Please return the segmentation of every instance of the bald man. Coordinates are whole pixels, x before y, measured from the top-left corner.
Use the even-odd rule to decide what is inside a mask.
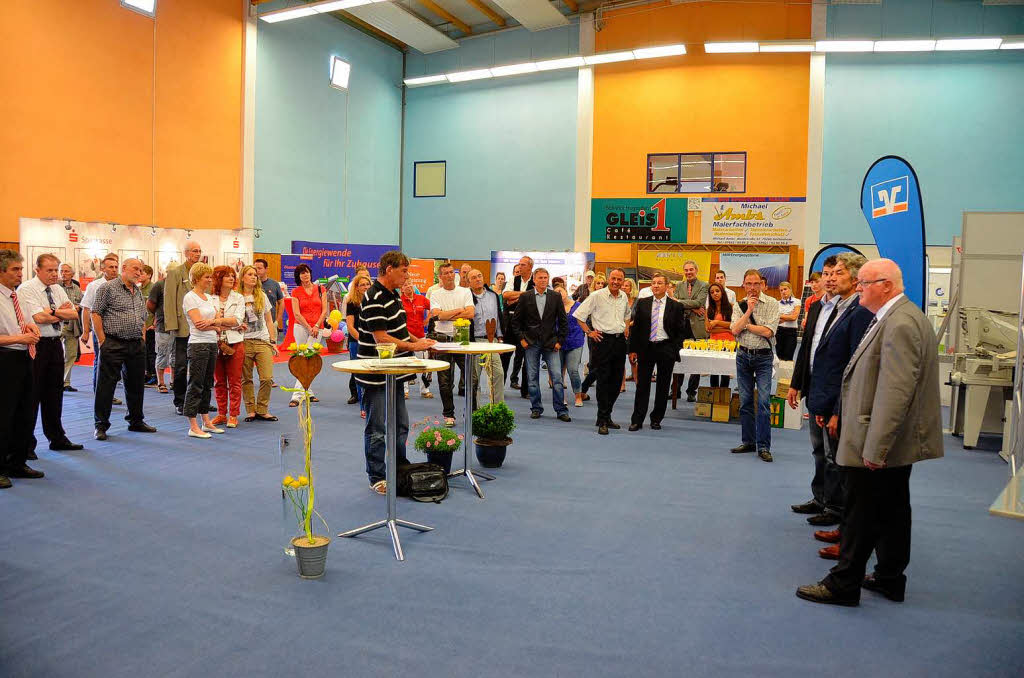
[[[173,381],[174,394],[173,398],[176,414],[182,415],[188,380],[188,362],[187,351],[189,335],[189,326],[182,305],[183,297],[192,289],[189,274],[191,267],[202,258],[202,247],[197,241],[186,241],[184,253],[185,259],[181,265],[168,269],[164,284],[164,330],[174,336]]]
[[[850,606],[858,606],[862,587],[898,603],[904,600],[906,581],[904,573],[910,558],[911,522],[909,483],[913,463],[944,456],[936,338],[930,322],[921,310],[903,294],[902,272],[892,260],[882,259],[863,264],[856,278],[861,305],[875,314],[849,362],[842,379],[837,463],[842,469],[847,492],[844,525],[840,543],[839,562],[820,583],[798,587],[796,596],[812,602]],[[878,557],[873,574],[865,577],[866,565],[873,551]]]

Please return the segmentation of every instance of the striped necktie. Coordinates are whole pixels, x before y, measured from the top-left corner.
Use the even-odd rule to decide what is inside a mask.
[[[19,330],[25,326],[25,322],[23,314],[16,292],[12,290],[11,297],[15,312],[17,321],[19,325]],[[36,352],[36,347],[33,345],[28,345],[28,351],[30,358],[35,358]]]
[[[652,343],[656,340],[659,327],[661,306],[661,300],[655,299],[652,306],[651,325],[649,339]]]
[[[858,345],[858,350],[863,343],[870,334],[872,330],[878,322],[877,316],[871,320],[864,333]]]

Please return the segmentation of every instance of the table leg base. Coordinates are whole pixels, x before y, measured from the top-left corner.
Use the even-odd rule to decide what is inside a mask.
[[[431,531],[434,528],[400,519],[387,519],[373,523],[345,532],[337,534],[340,537],[354,537],[367,532],[386,527],[390,534],[396,558],[399,561],[404,561],[404,555],[397,529],[399,526],[423,532]]]
[[[473,469],[472,472],[476,478],[490,481],[496,479],[496,476],[478,469]],[[452,478],[457,476],[464,475],[465,471],[464,469],[456,469],[451,472],[448,477]]]
[[[450,478],[454,478],[460,476],[466,477],[469,481],[479,498],[484,499],[484,495],[475,475],[479,475],[482,478],[490,474],[483,474],[478,471],[474,471],[465,469],[459,469],[452,472],[447,476]],[[489,479],[494,479],[492,475]]]

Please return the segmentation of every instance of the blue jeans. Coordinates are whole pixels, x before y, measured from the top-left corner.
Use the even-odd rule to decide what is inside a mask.
[[[539,383],[540,361],[542,356],[548,366],[548,373],[552,383],[553,408],[557,414],[567,414],[567,408],[564,402],[564,392],[562,380],[561,359],[560,350],[547,350],[538,346],[530,345],[525,350],[525,361],[528,377],[528,389],[532,412],[543,412]]]
[[[386,410],[387,402],[385,386],[363,386],[363,398],[362,405],[367,413],[364,435],[364,449],[366,460],[366,471],[371,484],[386,478]],[[407,463],[406,448],[409,426],[408,414],[401,384],[398,383],[394,393],[397,424],[397,442],[396,457],[398,464]]]
[[[737,347],[736,359],[737,381],[740,398],[740,415],[743,444],[756,444],[756,450],[771,450],[770,403],[773,355],[769,353],[762,355],[755,355]],[[754,413],[753,392],[755,378],[758,394],[756,419]]]
[[[570,385],[574,394],[582,394],[581,381],[579,374],[579,367],[581,360],[583,349],[582,344],[580,347],[567,351],[563,349],[562,354],[563,367],[567,370]]]

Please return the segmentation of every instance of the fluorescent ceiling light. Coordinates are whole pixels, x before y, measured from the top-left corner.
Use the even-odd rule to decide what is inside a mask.
[[[686,54],[686,48],[684,44],[668,45],[648,48],[634,49],[633,53],[636,59],[658,58],[662,57],[684,55]]]
[[[999,49],[1002,42],[1002,38],[959,38],[955,39],[941,39],[936,42],[936,51],[959,51],[982,50],[990,50]]]
[[[872,52],[874,47],[874,42],[869,40],[865,41],[859,40],[835,40],[831,41],[817,41],[816,46],[816,51],[821,52]]]
[[[635,58],[632,51],[624,51],[620,52],[609,52],[582,57],[587,65],[595,65],[633,60]]]
[[[874,52],[911,52],[934,51],[936,40],[925,39],[927,40],[893,40],[875,41],[874,46]]]
[[[347,10],[352,15],[391,36],[423,53],[431,53],[458,47],[458,43],[428,24],[419,17],[398,4],[390,2],[375,2]]]
[[[577,68],[585,65],[584,59],[578,56],[536,62],[536,67],[538,71],[545,71],[569,68]]]
[[[413,78],[408,78],[404,80],[404,84],[409,87],[415,87],[439,83],[448,81],[448,78],[443,74]]]
[[[1004,38],[1004,39],[999,49],[1024,49],[1024,38],[1014,37],[1012,38]]]
[[[813,52],[815,48],[814,42],[809,41],[796,41],[792,42],[779,42],[759,43],[759,52],[778,53],[809,52]]]
[[[538,66],[533,62],[526,62],[528,63],[514,64],[490,68],[491,72],[494,77],[501,77],[536,72]]]
[[[313,8],[319,13],[325,13],[347,9],[375,2],[379,0],[331,0],[317,5]]]
[[[705,53],[754,53],[758,52],[758,43],[754,42],[705,42],[704,47]]]
[[[471,70],[458,72],[447,73],[446,76],[449,82],[454,83],[465,82],[475,80],[491,78],[492,76],[490,69],[479,69],[475,70]]]
[[[330,86],[340,89],[348,90],[349,77],[351,68],[350,64],[336,56],[332,57]]]
[[[269,23],[273,23],[310,16],[319,13],[327,13],[335,11],[348,9],[380,1],[381,0],[323,0],[318,2],[286,8],[259,15],[259,18]]]
[[[120,4],[124,7],[134,10],[152,17],[155,16],[156,8],[156,0],[121,0]]]
[[[311,16],[317,13],[315,9],[305,6],[290,8],[276,11],[261,15],[260,18],[264,21],[270,23],[275,23],[287,20]]]

